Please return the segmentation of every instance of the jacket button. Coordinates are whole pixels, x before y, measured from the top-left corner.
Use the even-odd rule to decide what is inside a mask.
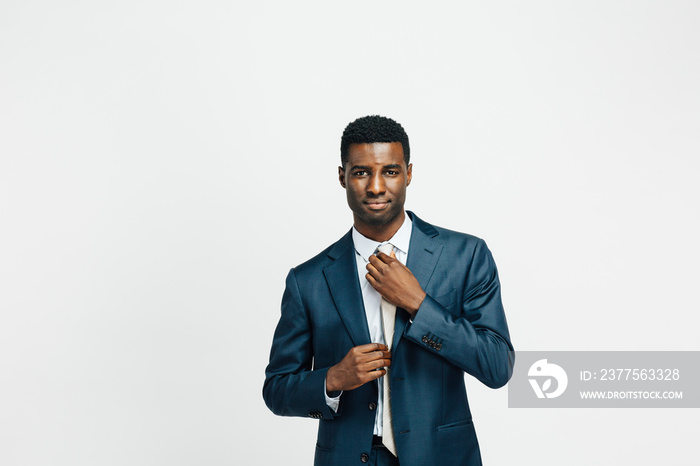
[[[369,461],[369,455],[366,453],[362,453],[361,456],[361,462],[366,463]]]
[[[428,340],[427,336],[423,336],[422,339],[423,342],[426,343],[428,342]]]
[[[373,411],[375,410],[377,406],[375,402],[370,402],[368,406],[369,410]]]
[[[439,343],[437,344],[435,349],[439,351],[441,350],[442,346],[442,345],[443,344]]]

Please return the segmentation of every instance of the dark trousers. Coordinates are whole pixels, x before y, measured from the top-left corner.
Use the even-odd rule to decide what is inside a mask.
[[[400,466],[398,459],[391,454],[385,447],[379,446],[373,446],[371,452],[370,458],[368,464],[371,466]]]

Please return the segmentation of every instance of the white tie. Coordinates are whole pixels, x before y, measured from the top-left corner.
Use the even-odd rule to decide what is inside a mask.
[[[392,422],[391,409],[391,399],[389,381],[389,374],[390,368],[386,367],[386,375],[382,377],[383,381],[383,412],[382,421],[383,427],[382,442],[391,453],[397,457],[397,453]],[[394,333],[395,324],[396,306],[382,298],[380,304],[385,343],[391,352]],[[388,243],[379,246],[378,250],[388,255],[393,252],[393,245]]]

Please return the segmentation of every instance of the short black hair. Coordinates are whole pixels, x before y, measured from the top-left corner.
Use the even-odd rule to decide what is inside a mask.
[[[360,144],[380,142],[400,142],[403,149],[404,159],[407,166],[410,160],[410,149],[408,136],[401,124],[390,118],[377,115],[371,115],[356,119],[345,127],[341,140],[341,164],[343,169],[349,160],[349,146],[352,144]]]

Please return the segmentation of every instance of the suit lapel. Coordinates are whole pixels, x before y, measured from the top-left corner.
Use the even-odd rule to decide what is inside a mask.
[[[408,213],[413,222],[409,251],[406,265],[416,278],[423,289],[427,289],[443,248],[443,244],[437,239],[438,231],[431,225],[419,219],[416,215],[409,211]],[[394,349],[404,332],[408,319],[408,313],[404,312],[397,312],[393,345]]]
[[[327,282],[336,307],[353,342],[354,346],[371,343],[358,276],[355,254],[350,231],[330,249],[328,255],[334,261],[325,268],[323,272]]]
[[[336,307],[355,346],[371,343],[357,271],[354,248],[350,231],[333,246],[327,255],[333,260],[323,271]],[[425,222],[409,211],[413,224],[407,262],[407,266],[417,279],[423,290],[427,289],[444,246],[438,238],[439,233],[433,226]],[[408,321],[408,314],[404,311],[396,313],[394,339],[391,347],[395,349],[402,336]]]

